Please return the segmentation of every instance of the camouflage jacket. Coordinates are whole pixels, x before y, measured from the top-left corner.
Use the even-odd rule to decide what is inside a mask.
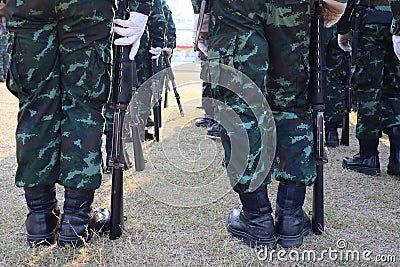
[[[174,49],[176,46],[176,28],[173,20],[172,13],[168,5],[165,0],[162,0],[162,6],[164,15],[166,20],[165,37],[165,47],[168,47]]]
[[[400,35],[400,0],[390,0],[390,5],[393,16],[392,24],[391,29],[391,33],[395,35]]]

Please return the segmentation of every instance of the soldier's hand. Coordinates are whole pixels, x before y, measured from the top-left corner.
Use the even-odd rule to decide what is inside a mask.
[[[129,57],[133,61],[135,57],[139,48],[140,43],[140,39],[144,31],[148,18],[149,17],[145,15],[137,12],[130,12],[129,20],[114,19],[114,25],[118,25],[113,27],[114,32],[118,34],[122,37],[115,40],[113,44],[124,46],[130,45],[132,46]]]
[[[398,59],[400,60],[400,36],[396,35],[393,35],[392,38],[394,51]]]
[[[161,54],[162,50],[162,48],[160,47],[154,47],[156,48],[151,47],[149,51],[152,55],[152,57],[150,58],[154,59],[158,59]]]
[[[170,47],[166,47],[162,49],[162,52],[168,56],[168,58],[171,58],[173,53],[173,49],[169,48]]]
[[[343,14],[345,10],[346,6],[346,3],[341,3],[334,0],[323,0],[322,14],[324,18],[324,26],[328,28],[332,26],[337,23]]]
[[[201,52],[207,56],[208,56],[208,41],[206,40],[199,40],[198,43],[198,48]]]
[[[342,34],[338,34],[338,44],[341,49],[346,52],[351,52],[352,50],[352,33],[350,30],[348,33]]]

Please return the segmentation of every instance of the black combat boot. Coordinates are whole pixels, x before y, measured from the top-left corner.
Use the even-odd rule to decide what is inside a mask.
[[[201,118],[200,118],[195,121],[195,126],[200,127],[210,127],[214,122],[214,120],[206,116],[205,116]]]
[[[372,176],[380,175],[380,166],[378,152],[377,147],[378,149],[379,139],[359,139],[360,152],[352,157],[346,157],[343,159],[342,166],[343,168],[352,170],[368,175],[374,175]]]
[[[42,245],[53,245],[56,241],[56,233],[58,229],[60,212],[57,205],[55,186],[51,185],[52,186],[28,187],[24,187],[26,201],[29,211],[25,223],[27,234],[27,240],[30,247],[34,247]]]
[[[326,122],[325,125],[325,138],[326,146],[329,147],[335,147],[339,146],[339,141],[338,132],[337,130],[339,126],[339,123],[335,122]]]
[[[275,228],[278,239],[276,242],[285,248],[302,246],[303,238],[309,234],[311,227],[310,220],[302,207],[303,206],[306,192],[306,186],[300,183],[286,182],[281,181],[279,184],[277,196],[275,216]]]
[[[221,136],[221,126],[218,122],[214,122],[207,130],[207,134],[206,132],[207,137],[209,137],[213,139],[219,139]]]
[[[71,188],[65,188],[65,195],[64,210],[61,219],[61,224],[58,239],[58,245],[61,247],[68,245],[75,247],[81,247],[91,239],[93,232],[100,234],[102,234],[109,230],[110,218],[110,214],[108,210],[103,208],[97,209],[90,208],[94,197],[94,190],[90,190]]]
[[[113,133],[111,132],[107,132],[105,133],[106,137],[106,143],[105,147],[106,153],[106,166],[105,173],[111,173],[112,168],[111,164],[112,160],[112,141]]]
[[[153,127],[154,126],[154,122],[152,118],[149,116],[146,121],[146,127]]]
[[[271,216],[272,210],[271,205],[269,200],[266,187],[263,187],[252,193],[240,193],[239,196],[243,206],[242,209],[234,209],[230,214],[227,221],[227,230],[235,237],[242,239],[245,243],[251,247],[260,246],[275,246],[275,233],[273,217]]]
[[[387,168],[387,173],[390,175],[400,175],[400,126],[395,126],[397,127],[392,127],[388,133],[390,144],[390,153],[389,162]]]

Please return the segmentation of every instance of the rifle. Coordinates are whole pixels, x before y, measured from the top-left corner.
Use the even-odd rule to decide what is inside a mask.
[[[114,62],[114,75],[112,85],[112,101],[114,105],[113,130],[112,147],[112,158],[111,162],[112,170],[111,214],[109,239],[118,239],[122,233],[124,219],[123,212],[123,172],[127,165],[127,155],[123,145],[123,138],[122,133],[124,129],[124,120],[128,105],[132,97],[134,91],[136,95],[136,89],[132,90],[137,84],[132,75],[137,70],[134,61],[129,60],[130,46],[114,46],[115,55]],[[129,18],[129,12],[126,0],[120,0],[118,8],[118,17],[125,20]],[[135,153],[135,162],[141,157]],[[138,143],[136,141],[134,145],[136,149]],[[144,166],[136,165],[136,169]],[[114,38],[120,38],[116,33]],[[132,137],[135,139],[134,132]]]
[[[161,95],[162,91],[157,77],[153,76],[159,72],[159,60],[160,59],[156,58],[152,60],[152,70],[153,74],[152,83],[153,101],[155,101],[153,108],[154,124],[154,130],[155,140],[158,142],[160,138],[161,118],[161,102],[162,100]]]
[[[343,122],[341,138],[340,143],[342,145],[349,146],[349,115],[351,111],[352,107],[352,99],[351,76],[351,53],[346,51],[344,57],[346,69],[346,75],[344,81],[344,87],[342,91],[342,100],[343,118]]]
[[[177,90],[177,87],[175,82],[175,78],[172,70],[170,61],[167,54],[164,54],[164,58],[166,63],[167,73],[167,77],[171,80],[172,86],[177,103],[180,113],[180,114],[183,118],[184,114],[183,109],[180,100],[180,96]]]
[[[319,0],[314,3],[315,7],[314,12],[311,16],[311,22],[310,51],[309,60],[310,68],[309,99],[312,106],[313,120],[314,146],[314,150],[316,158],[316,162],[317,176],[314,184],[313,191],[312,220],[312,229],[315,234],[321,234],[324,229],[323,174],[323,164],[328,161],[324,152],[324,112],[325,108],[324,101],[324,92],[326,89],[326,60],[324,43],[323,39],[324,25],[324,19],[322,15],[322,9],[323,1]]]
[[[164,79],[165,87],[164,102],[164,108],[167,108],[168,106],[168,92],[170,91],[169,80],[167,73],[165,76],[164,74],[165,80]]]
[[[205,12],[206,4],[206,0],[202,0],[200,8],[199,17],[198,23],[196,29],[196,34],[194,44],[194,50],[196,53],[199,49],[198,48],[198,43],[200,36],[201,29],[203,22]]]

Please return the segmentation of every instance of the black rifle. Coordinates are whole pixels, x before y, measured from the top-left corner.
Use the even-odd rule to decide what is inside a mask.
[[[164,54],[165,64],[166,62],[167,76],[168,78],[165,80],[170,80],[172,84],[172,86],[176,100],[180,113],[180,114],[183,118],[184,114],[183,109],[180,100],[180,96],[177,90],[177,87],[175,81],[175,77],[171,67],[171,64],[167,54]]]
[[[324,28],[324,19],[322,15],[322,9],[323,1],[319,0],[314,3],[315,7],[314,12],[311,16],[311,25],[310,48],[309,58],[310,70],[309,95],[309,99],[312,106],[313,118],[314,148],[316,159],[317,178],[314,184],[313,191],[312,220],[312,229],[315,234],[321,234],[324,229],[324,225],[323,172],[323,164],[328,161],[324,152],[324,112],[325,108],[324,101],[324,93],[326,89],[326,72],[325,51],[323,38]]]
[[[345,52],[344,61],[346,68],[346,74],[344,80],[344,85],[342,93],[342,100],[343,118],[343,122],[341,138],[340,143],[342,145],[349,146],[349,115],[351,111],[352,107],[352,99],[351,76],[351,53],[349,52]]]
[[[160,139],[160,129],[162,125],[161,124],[161,108],[162,96],[161,98],[162,90],[161,86],[159,79],[160,79],[158,75],[155,75],[159,72],[160,68],[159,64],[159,60],[160,59],[156,58],[152,60],[152,71],[153,75],[152,80],[152,88],[154,105],[153,106],[154,126],[154,130],[155,140],[158,142]]]
[[[194,43],[194,50],[196,53],[199,49],[198,47],[198,43],[200,36],[201,29],[203,22],[204,16],[207,3],[207,1],[206,0],[202,0],[200,8],[198,23],[196,29],[196,33]]]
[[[115,55],[113,72],[114,74],[112,85],[112,100],[114,107],[113,127],[112,150],[112,162],[111,160],[112,171],[111,213],[110,230],[109,239],[116,239],[120,237],[122,233],[124,219],[123,212],[123,172],[126,167],[127,161],[123,141],[124,120],[130,100],[134,91],[136,95],[137,77],[135,82],[133,74],[137,70],[134,61],[129,60],[130,46],[114,46]],[[118,8],[118,17],[121,19],[129,19],[129,9],[125,0],[120,0]],[[135,153],[135,162],[141,157]],[[139,162],[136,168],[145,168]],[[132,132],[133,138],[135,138],[135,132]],[[137,142],[135,142],[134,147],[137,148]],[[115,38],[120,38],[116,33]],[[137,135],[137,140],[141,141]]]
[[[168,94],[170,90],[169,81],[168,75],[166,73],[164,76],[165,91],[164,96],[164,108],[167,108],[168,106]]]

